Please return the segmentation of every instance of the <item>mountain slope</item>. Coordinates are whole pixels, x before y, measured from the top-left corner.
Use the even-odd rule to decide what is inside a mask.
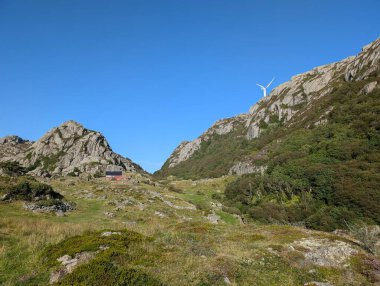
[[[106,166],[110,164],[122,166],[124,170],[132,172],[139,172],[143,171],[141,167],[134,163],[129,159],[125,158],[120,155],[113,152],[105,137],[101,133],[84,128],[82,125],[74,121],[68,121],[59,126],[52,129],[34,143],[24,140],[18,137],[6,137],[0,140],[0,161],[16,161],[28,169],[30,173],[38,176],[67,175],[69,174],[78,175],[82,173],[86,174],[97,175],[103,174]]]
[[[263,172],[267,166],[268,154],[282,137],[297,130],[306,130],[330,124],[332,113],[337,112],[337,107],[343,104],[351,98],[348,94],[354,90],[357,97],[370,94],[378,90],[380,81],[379,77],[380,61],[380,38],[372,43],[364,47],[357,56],[347,58],[339,62],[318,67],[305,73],[294,76],[291,80],[278,86],[268,95],[250,108],[249,113],[218,121],[204,133],[194,141],[181,143],[174,151],[156,175],[173,175],[192,178],[209,177],[215,177],[230,173],[245,174],[243,173]],[[378,104],[377,97],[373,103]],[[348,114],[354,110],[347,110]]]
[[[186,178],[218,177],[227,174],[239,174],[225,189],[225,204],[232,208],[233,212],[243,213],[256,220],[267,222],[288,223],[306,226],[315,229],[330,231],[340,228],[347,228],[347,224],[362,221],[379,224],[380,220],[380,63],[380,39],[365,47],[358,56],[349,58],[337,63],[324,66],[294,77],[290,81],[279,86],[250,109],[250,113],[219,121],[195,141],[183,144],[175,151],[156,175],[174,175]],[[217,130],[225,130],[218,135]]]

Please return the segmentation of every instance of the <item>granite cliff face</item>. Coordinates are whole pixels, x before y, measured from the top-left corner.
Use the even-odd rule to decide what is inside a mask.
[[[7,137],[0,139],[0,161],[16,161],[30,170],[29,173],[37,176],[72,175],[88,174],[95,175],[99,175],[103,173],[107,165],[117,165],[122,166],[124,170],[131,172],[138,172],[143,171],[141,167],[134,163],[129,159],[125,158],[118,154],[114,153],[104,136],[98,132],[86,129],[80,124],[74,121],[68,121],[59,126],[54,128],[49,131],[41,138],[33,143],[22,139],[16,136]]]
[[[365,46],[359,54],[334,63],[317,67],[307,72],[293,76],[290,81],[283,83],[272,90],[269,95],[259,101],[250,108],[248,113],[242,114],[231,118],[220,120],[195,140],[181,143],[173,152],[158,173],[169,175],[177,173],[174,169],[186,169],[186,163],[201,156],[207,156],[207,146],[217,144],[216,141],[221,140],[223,136],[233,136],[238,142],[242,136],[251,141],[258,138],[262,135],[268,133],[273,126],[280,126],[285,130],[293,126],[303,124],[306,128],[322,125],[328,122],[329,115],[333,110],[335,106],[321,106],[321,102],[326,98],[332,96],[333,92],[350,82],[366,82],[361,91],[362,94],[367,94],[378,88],[380,82],[378,78],[380,67],[380,39]],[[238,152],[229,165],[229,173],[243,174],[263,171],[263,166],[257,166],[251,156],[241,156]],[[201,168],[207,168],[206,164]],[[311,112],[315,116],[310,116]]]

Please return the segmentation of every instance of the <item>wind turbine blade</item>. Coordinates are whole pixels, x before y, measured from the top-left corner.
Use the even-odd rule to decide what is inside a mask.
[[[274,80],[276,78],[273,78],[267,86],[266,88],[268,88]]]
[[[261,85],[256,83],[256,85],[257,85],[262,88],[266,88],[265,87]]]

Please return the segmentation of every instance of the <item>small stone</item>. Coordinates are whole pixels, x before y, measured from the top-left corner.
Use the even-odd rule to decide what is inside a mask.
[[[114,235],[121,235],[121,232],[116,232],[106,231],[108,232],[104,232],[100,235],[102,236],[106,236],[106,237]]]
[[[225,276],[223,280],[224,280],[224,282],[228,285],[232,284],[231,283],[228,277]]]
[[[213,213],[209,214],[206,218],[213,224],[218,224],[220,219],[220,215],[219,217],[216,213]]]
[[[63,211],[62,210],[58,210],[55,214],[57,215],[55,216],[61,216],[61,217],[65,215]]]
[[[106,245],[101,245],[100,247],[99,245],[99,250],[103,250],[102,251],[109,249],[110,247]]]
[[[332,284],[328,283],[321,282],[317,282],[311,281],[313,282],[308,282],[303,285],[306,286],[333,286]]]
[[[115,216],[115,214],[111,212],[105,212],[104,215],[110,218],[114,218]]]
[[[64,277],[67,273],[65,269],[61,269],[59,270],[51,273],[51,274],[50,278],[49,283],[52,284],[56,283]]]
[[[73,258],[69,255],[65,255],[63,256],[58,258],[57,261],[63,263],[66,261],[70,260]]]
[[[168,216],[164,214],[161,212],[157,211],[156,210],[154,214],[159,217],[162,218],[164,218]]]

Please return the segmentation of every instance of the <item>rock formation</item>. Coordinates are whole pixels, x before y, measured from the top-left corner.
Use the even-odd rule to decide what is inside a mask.
[[[22,159],[23,153],[29,148],[30,148],[33,143],[27,140],[25,140],[17,136],[13,135],[12,136],[8,136],[1,138],[0,139],[0,160],[1,162],[14,160],[18,160]]]
[[[22,139],[16,136],[10,136],[0,139],[0,161],[16,161],[28,169],[30,174],[40,176],[80,175],[81,174],[102,175],[107,165],[119,165],[125,170],[131,172],[143,172],[142,168],[129,159],[125,158],[120,155],[113,152],[105,137],[101,133],[84,128],[82,125],[74,121],[68,121],[57,127],[53,128],[37,141],[33,143]]]

